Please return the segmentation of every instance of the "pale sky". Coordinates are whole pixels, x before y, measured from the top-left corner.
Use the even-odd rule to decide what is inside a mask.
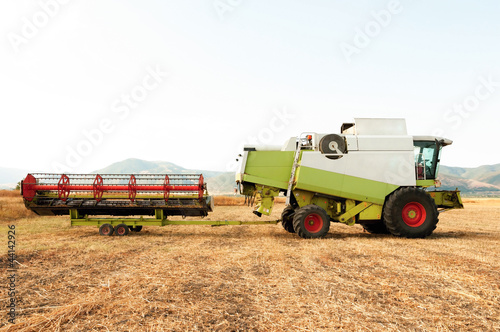
[[[499,140],[500,110],[500,1],[365,0],[361,1],[333,0],[152,0],[146,1],[12,0],[0,2],[0,106],[2,118],[0,125],[0,166],[50,172],[64,165],[69,172],[89,172],[127,158],[170,161],[186,168],[227,171],[244,143],[282,145],[286,139],[304,132],[338,133],[342,122],[350,122],[357,117],[406,117],[409,135],[439,134],[455,141],[442,152],[443,165],[468,167],[500,163],[500,154],[495,146]]]

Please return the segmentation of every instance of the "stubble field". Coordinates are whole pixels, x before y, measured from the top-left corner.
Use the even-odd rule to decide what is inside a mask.
[[[16,324],[7,323],[7,274],[2,275],[0,329],[7,331],[81,331],[85,330],[108,331],[259,330],[265,331],[299,330],[409,331],[457,331],[500,330],[500,199],[465,199],[465,209],[442,213],[437,230],[428,239],[405,239],[365,233],[359,225],[351,227],[333,223],[327,238],[317,240],[305,240],[284,231],[280,225],[246,226],[181,226],[149,227],[125,237],[99,237],[96,227],[69,227],[69,217],[36,217],[26,211],[19,196],[7,195],[0,196],[0,224],[3,241],[2,266],[7,264],[7,225],[16,225],[17,280],[16,293],[18,299]],[[218,206],[209,218],[213,220],[258,220],[247,206]],[[284,204],[278,203],[269,220],[278,219]]]

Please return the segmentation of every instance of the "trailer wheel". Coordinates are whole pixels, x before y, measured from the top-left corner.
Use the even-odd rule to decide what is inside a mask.
[[[115,227],[115,235],[120,236],[125,236],[129,233],[129,229],[127,225],[123,224],[120,224]]]
[[[287,205],[289,206],[286,206],[282,213],[282,222],[281,222],[283,227],[286,231],[291,233],[295,233],[295,232],[293,224],[293,219],[295,212],[295,211],[291,205]]]
[[[103,236],[112,236],[114,232],[114,229],[112,225],[107,223],[106,224],[102,224],[99,228],[99,234]]]
[[[134,227],[129,227],[130,231],[136,232],[140,232],[142,230],[142,226],[132,226]]]
[[[363,229],[369,233],[374,234],[390,234],[390,232],[382,221],[379,222],[362,224]]]
[[[434,201],[430,195],[421,188],[406,187],[399,189],[388,197],[384,210],[384,217],[386,226],[390,233],[396,236],[411,238],[424,238],[430,235],[434,230],[438,222],[438,212]]]
[[[305,238],[317,238],[325,236],[328,232],[330,227],[330,218],[325,210],[315,205],[308,205],[299,209],[295,213],[293,220],[294,230],[300,237]]]

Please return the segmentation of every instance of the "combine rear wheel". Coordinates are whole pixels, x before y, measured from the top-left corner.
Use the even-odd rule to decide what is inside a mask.
[[[295,232],[293,224],[293,219],[295,212],[295,211],[291,205],[287,205],[289,206],[286,206],[282,213],[282,220],[281,222],[283,227],[286,231],[291,233],[295,233]]]
[[[395,236],[411,238],[423,238],[429,236],[434,230],[438,222],[438,212],[434,201],[431,196],[422,189],[409,187],[399,189],[389,196],[386,202],[384,210],[384,218],[387,229]]]
[[[99,228],[99,234],[103,236],[112,236],[114,232],[114,229],[112,225],[107,223],[102,225]]]
[[[317,238],[325,236],[328,232],[330,227],[330,218],[325,210],[315,205],[308,205],[301,208],[297,211],[293,217],[293,223],[295,232],[302,238]]]

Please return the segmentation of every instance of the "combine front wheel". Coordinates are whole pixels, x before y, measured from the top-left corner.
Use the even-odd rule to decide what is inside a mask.
[[[315,205],[308,205],[299,209],[295,214],[293,218],[293,223],[295,232],[302,238],[317,238],[325,236],[328,232],[330,227],[330,218],[325,210]]]
[[[430,195],[423,190],[418,188],[408,187],[399,189],[388,197],[384,210],[384,217],[387,228],[393,235],[401,237],[414,238],[423,238],[429,236],[434,230],[438,222],[438,212],[434,201]]]

